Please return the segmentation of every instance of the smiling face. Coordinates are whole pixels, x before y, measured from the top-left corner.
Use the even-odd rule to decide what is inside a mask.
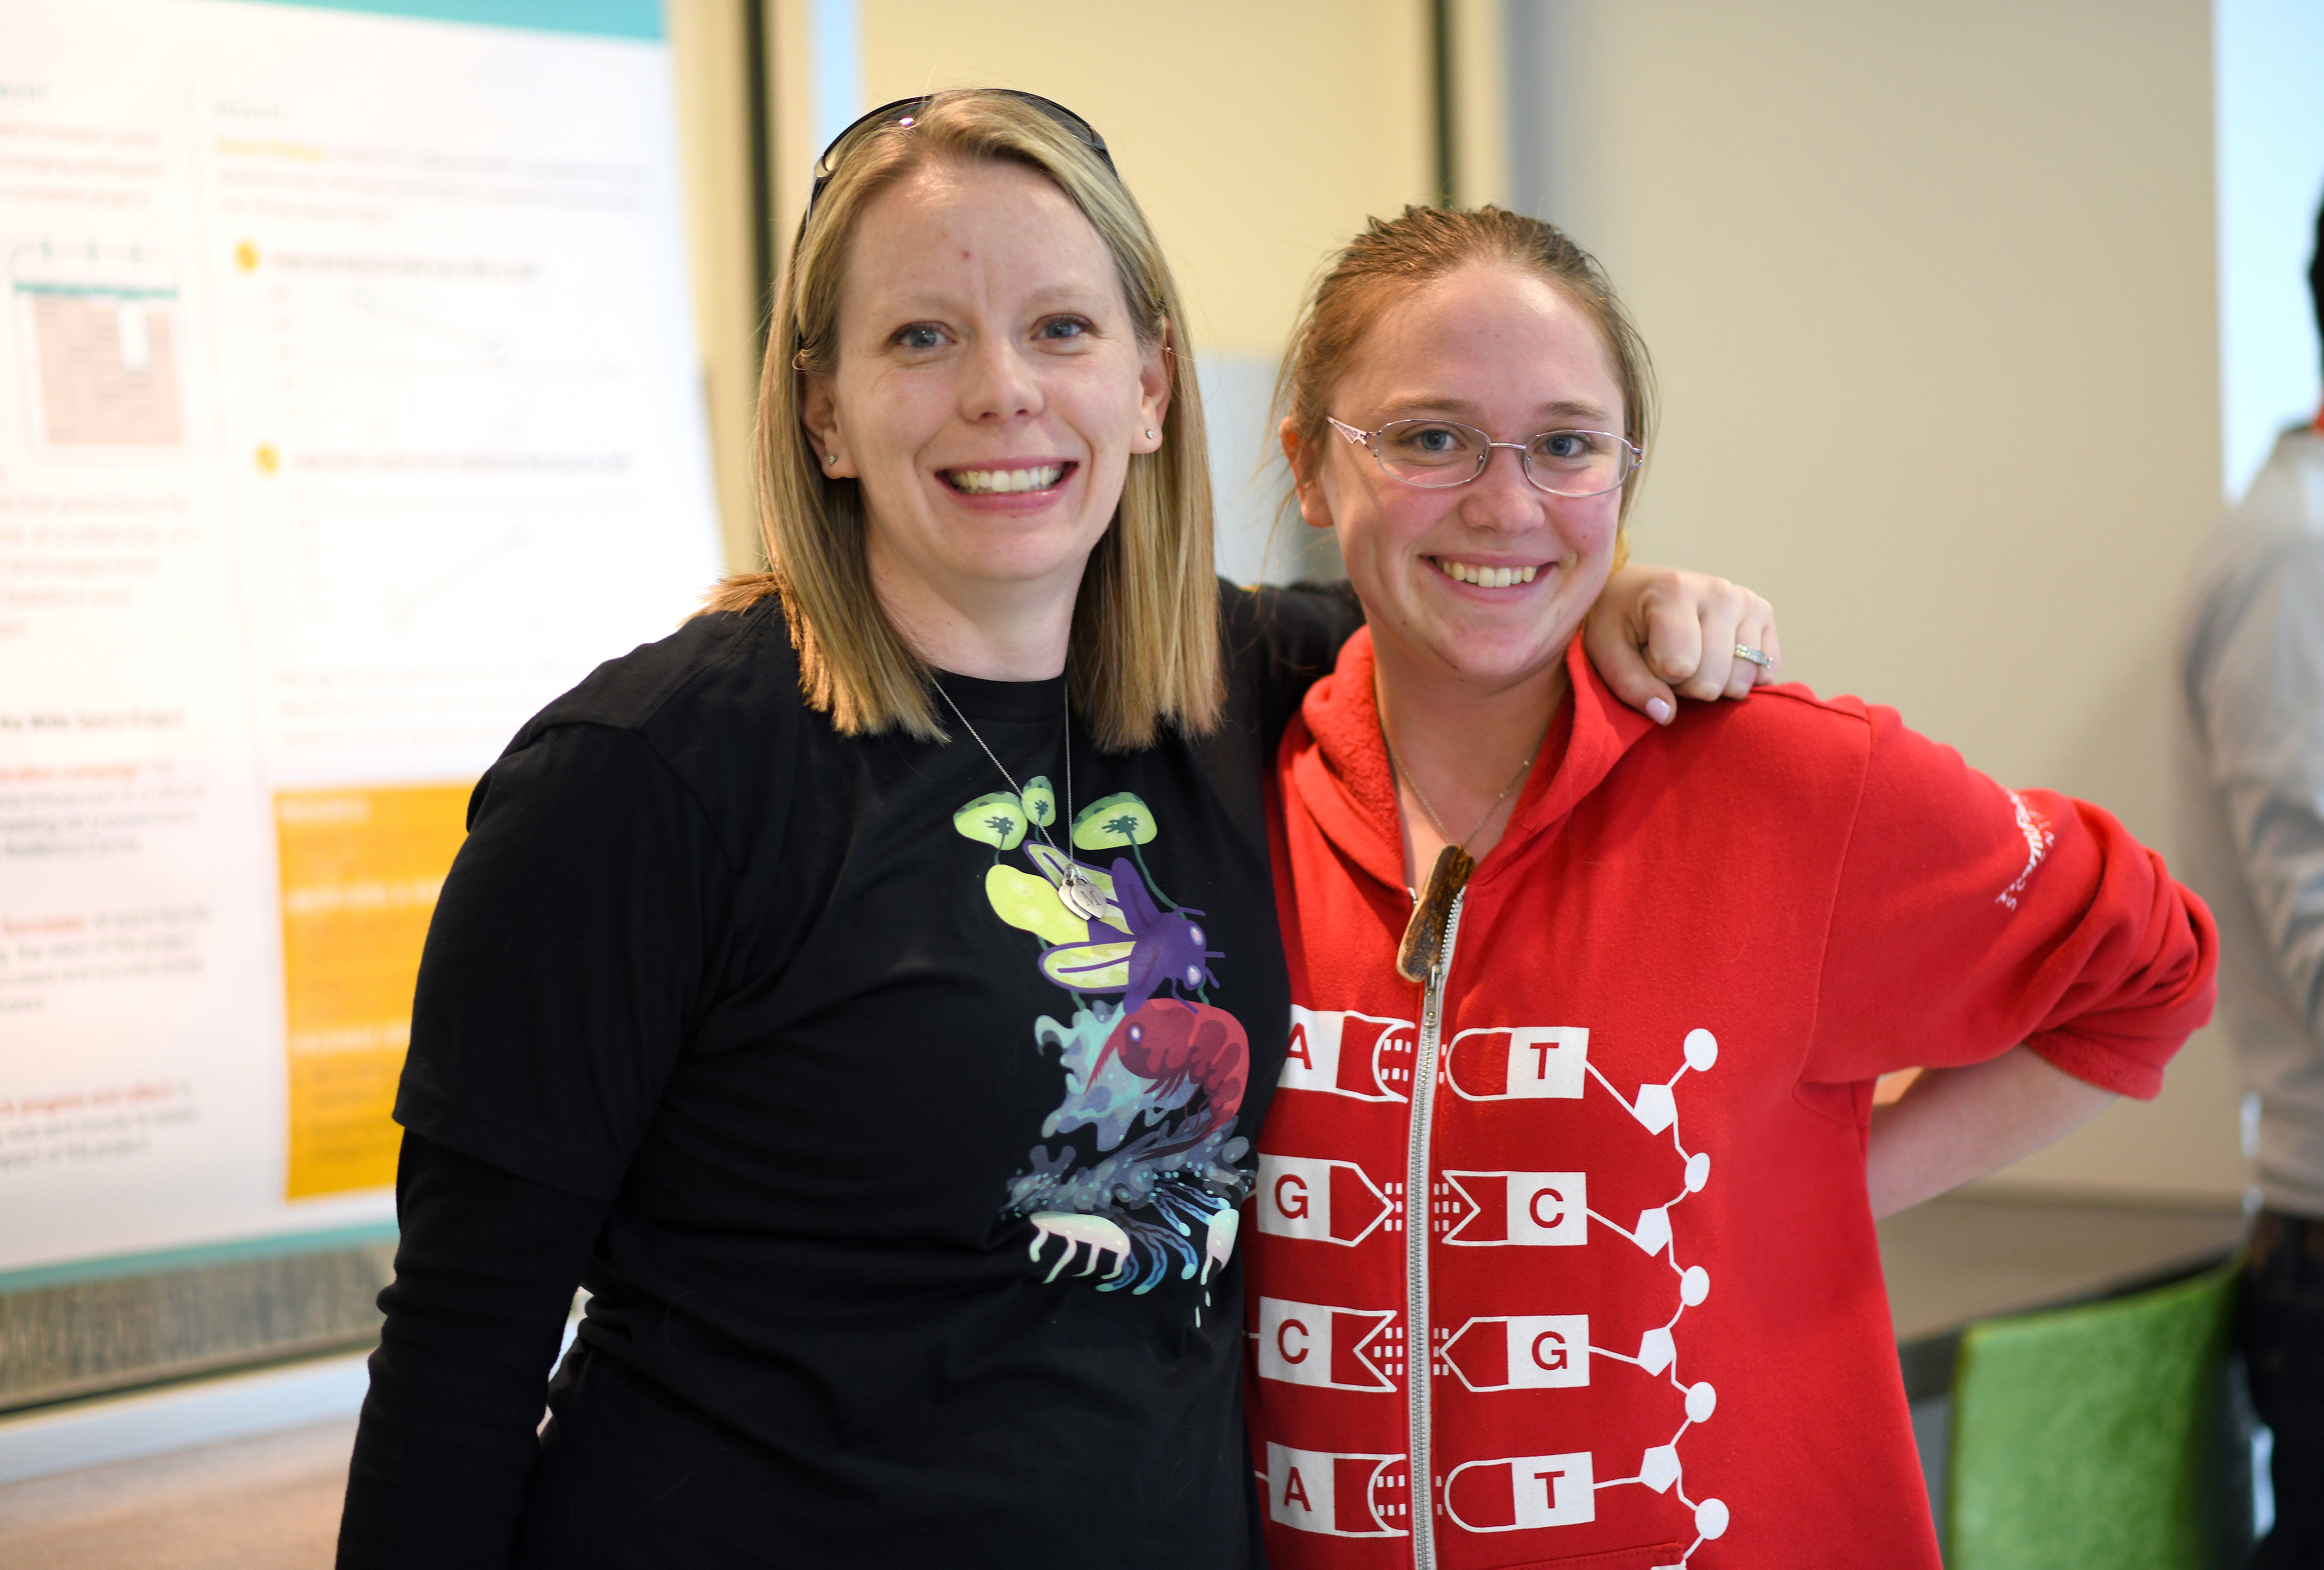
[[[1063,191],[1036,171],[1015,164],[948,162],[927,165],[872,199],[859,216],[848,250],[838,309],[836,373],[807,380],[801,412],[826,475],[861,480],[867,554],[881,596],[906,630],[976,623],[997,612],[1069,612],[1086,559],[1115,513],[1131,453],[1155,450],[1167,397],[1162,349],[1139,343],[1108,247]]]
[[[1394,665],[1483,693],[1556,677],[1563,653],[1610,572],[1619,520],[1620,491],[1581,499],[1548,494],[1526,481],[1515,452],[1496,448],[1482,476],[1457,488],[1422,489],[1395,480],[1363,449],[1325,426],[1322,450],[1293,453],[1302,516],[1312,525],[1335,528],[1351,579],[1363,600],[1384,675]],[[1393,302],[1366,333],[1325,407],[1333,418],[1367,431],[1396,420],[1434,417],[1480,428],[1498,442],[1523,442],[1539,432],[1567,428],[1621,433],[1624,401],[1605,346],[1593,324],[1547,281],[1505,264],[1480,262],[1429,282]]]

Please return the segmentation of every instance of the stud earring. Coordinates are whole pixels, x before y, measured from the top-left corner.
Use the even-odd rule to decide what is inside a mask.
[[[1155,439],[1157,434],[1154,429],[1148,428],[1145,433],[1146,439],[1150,440]]]
[[[836,455],[833,454],[825,454],[824,459],[826,466],[835,464],[836,460]]]

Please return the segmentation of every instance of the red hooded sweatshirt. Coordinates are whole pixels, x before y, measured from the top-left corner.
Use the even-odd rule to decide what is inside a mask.
[[[2217,944],[2208,911],[2105,811],[2052,793],[2007,791],[1880,708],[1778,686],[1742,702],[1689,706],[1659,729],[1615,701],[1575,646],[1566,660],[1572,689],[1509,824],[1454,909],[1445,962],[1427,986],[1402,981],[1394,960],[1409,914],[1393,784],[1372,698],[1372,643],[1360,632],[1286,734],[1269,813],[1295,1005],[1289,1055],[1262,1134],[1250,1226],[1250,1426],[1274,1565],[1475,1570],[1937,1565],[1863,1176],[1872,1080],[1887,1070],[1987,1059],[2021,1041],[2087,1082],[2144,1099],[2158,1093],[2163,1063],[2210,1011]]]

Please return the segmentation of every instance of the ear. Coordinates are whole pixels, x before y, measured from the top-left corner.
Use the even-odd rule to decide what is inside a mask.
[[[1133,453],[1151,453],[1161,448],[1164,421],[1169,407],[1176,356],[1170,342],[1171,326],[1166,319],[1161,341],[1140,349],[1139,423],[1129,447]],[[1155,435],[1149,441],[1145,433],[1150,429]]]
[[[1294,422],[1286,417],[1278,426],[1278,439],[1292,475],[1298,508],[1303,521],[1312,528],[1331,530],[1335,524],[1322,492],[1314,460],[1320,456],[1306,452]]]
[[[811,446],[815,448],[820,470],[826,477],[857,477],[844,440],[835,396],[829,378],[801,372],[800,419]]]

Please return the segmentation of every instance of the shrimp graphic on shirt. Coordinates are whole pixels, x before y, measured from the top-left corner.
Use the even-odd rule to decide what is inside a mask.
[[[1148,804],[1130,792],[1108,796],[1075,814],[1067,842],[1073,850],[1111,858],[1104,869],[1056,848],[1036,830],[1055,824],[1058,806],[1049,780],[1037,776],[1020,793],[992,792],[962,806],[952,820],[960,835],[994,849],[982,880],[985,899],[1000,919],[1041,942],[1031,963],[1071,1000],[1064,1020],[1044,1014],[1033,1025],[1038,1047],[1058,1053],[1065,1093],[1011,1187],[1008,1210],[1032,1221],[1031,1257],[1052,1281],[1070,1268],[1104,1290],[1152,1291],[1176,1265],[1181,1279],[1208,1278],[1232,1255],[1240,1203],[1252,1185],[1249,1141],[1233,1133],[1250,1067],[1248,1036],[1240,1020],[1209,1001],[1216,984],[1199,910],[1176,905],[1158,888],[1142,855],[1159,830]],[[1067,908],[1057,893],[1073,867],[1097,898],[1097,913],[1086,918]],[[1082,1147],[1060,1137],[1090,1129],[1099,1159],[1081,1165]],[[1011,853],[1021,853],[1029,869],[1011,864]]]

